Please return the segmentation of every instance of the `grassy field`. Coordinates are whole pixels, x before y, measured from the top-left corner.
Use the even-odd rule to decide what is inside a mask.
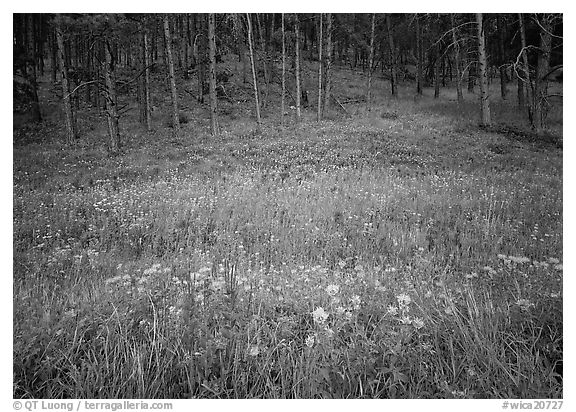
[[[194,104],[184,110],[187,122],[177,134],[162,124],[162,114],[156,114],[157,132],[148,135],[129,115],[121,121],[125,149],[119,157],[109,157],[105,150],[105,123],[87,108],[81,118],[82,138],[74,147],[63,146],[59,122],[53,121],[22,136],[15,130],[13,220],[14,286],[13,397],[132,398],[557,398],[562,397],[563,322],[562,303],[562,110],[552,113],[550,137],[538,139],[521,129],[524,121],[511,102],[495,101],[492,107],[497,126],[480,129],[474,94],[458,107],[453,89],[443,89],[441,99],[412,99],[412,85],[403,86],[400,99],[390,100],[386,81],[377,78],[378,99],[369,113],[361,103],[347,106],[350,117],[335,107],[319,125],[313,121],[313,106],[300,124],[294,123],[291,110],[287,127],[280,127],[275,102],[270,104],[260,131],[253,122],[249,103],[222,102],[221,136],[209,137],[207,109]],[[339,96],[353,98],[365,80],[345,69],[335,73]]]

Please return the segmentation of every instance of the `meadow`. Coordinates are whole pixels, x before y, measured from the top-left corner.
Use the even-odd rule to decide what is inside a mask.
[[[511,100],[492,104],[496,127],[479,129],[475,94],[457,106],[453,89],[443,89],[442,99],[413,99],[407,84],[396,101],[381,92],[370,112],[362,104],[348,105],[349,116],[335,108],[320,124],[313,121],[313,109],[297,124],[290,108],[287,125],[281,125],[272,105],[260,129],[248,116],[250,106],[224,103],[220,136],[210,137],[206,121],[189,108],[187,122],[177,134],[164,126],[149,134],[131,117],[122,121],[124,149],[120,156],[109,157],[104,148],[105,124],[87,116],[83,120],[84,137],[73,147],[64,146],[57,121],[28,134],[34,138],[14,142],[13,269],[13,396],[29,398],[562,398],[563,323],[562,300],[562,178],[561,111],[551,114],[551,132],[547,139],[520,130],[524,121]],[[386,91],[383,79],[374,86]]]

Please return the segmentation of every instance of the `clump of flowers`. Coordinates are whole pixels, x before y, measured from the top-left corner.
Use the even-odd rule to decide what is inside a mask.
[[[258,345],[252,345],[249,349],[248,354],[250,355],[248,356],[254,357],[258,356],[260,353],[260,349]]]
[[[310,348],[314,347],[315,339],[313,335],[310,335],[306,337],[305,341],[305,345]]]
[[[412,301],[409,295],[405,293],[400,293],[396,298],[400,307],[402,308],[403,306],[405,307],[409,306]]]
[[[358,310],[360,309],[361,299],[358,295],[354,295],[350,298],[350,302],[352,305],[354,310]]]
[[[520,308],[520,309],[524,311],[528,311],[530,308],[534,306],[534,304],[527,299],[518,299],[516,302],[516,303]]]
[[[326,321],[329,315],[322,307],[317,307],[312,313],[313,318],[315,323],[320,324],[324,324]]]
[[[332,284],[327,286],[326,291],[331,297],[333,297],[337,295],[339,291],[339,286],[334,284]]]

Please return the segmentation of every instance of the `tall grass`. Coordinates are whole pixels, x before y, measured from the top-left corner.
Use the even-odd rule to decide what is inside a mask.
[[[90,143],[64,153],[58,143],[14,148],[14,397],[169,398],[198,397],[235,398],[391,397],[460,398],[506,397],[541,398],[562,397],[562,154],[558,149],[509,139],[493,131],[480,130],[430,102],[427,110],[401,100],[371,114],[362,113],[354,119],[280,128],[268,125],[260,133],[240,121],[224,125],[221,138],[189,137],[195,126],[189,123],[180,135],[128,136],[126,153],[112,160]]]

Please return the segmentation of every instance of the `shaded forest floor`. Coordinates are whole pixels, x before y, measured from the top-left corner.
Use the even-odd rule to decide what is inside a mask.
[[[435,101],[429,88],[421,99],[413,99],[412,84],[402,84],[399,100],[389,99],[387,81],[376,78],[374,110],[367,112],[362,101],[364,78],[348,69],[336,68],[334,91],[348,113],[333,105],[325,120],[316,124],[313,93],[301,124],[296,124],[290,107],[287,127],[280,126],[277,87],[271,90],[260,131],[253,120],[250,85],[242,82],[239,67],[228,61],[233,76],[220,107],[221,135],[209,136],[208,108],[194,102],[195,82],[181,80],[182,117],[187,120],[178,134],[168,127],[169,94],[159,75],[155,83],[155,132],[147,133],[137,121],[134,102],[124,97],[127,111],[121,122],[123,153],[113,158],[106,154],[105,120],[96,109],[81,105],[79,120],[82,137],[73,147],[64,146],[56,99],[46,81],[41,97],[46,121],[42,126],[25,125],[14,130],[14,397],[97,398],[267,397],[272,398],[350,397],[435,398],[562,398],[562,107],[556,105],[550,115],[550,133],[532,136],[512,102],[495,101],[492,106],[496,127],[479,129],[476,95],[466,94],[466,103],[456,106],[454,88],[442,89],[442,97]],[[310,73],[304,82],[313,91],[314,79]]]

